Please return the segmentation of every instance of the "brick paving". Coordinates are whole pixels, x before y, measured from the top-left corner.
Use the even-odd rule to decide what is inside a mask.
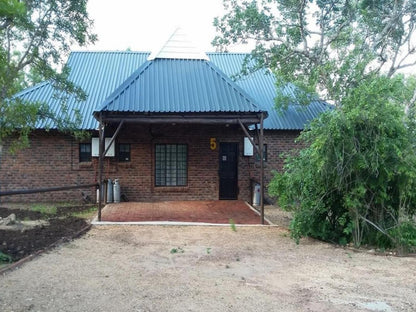
[[[102,221],[119,222],[135,222],[158,221],[195,222],[223,224],[229,224],[231,218],[235,224],[261,224],[260,216],[251,209],[248,206],[244,201],[236,200],[231,201],[227,200],[219,201],[174,201],[152,202],[126,202],[114,204],[107,204],[102,211]]]

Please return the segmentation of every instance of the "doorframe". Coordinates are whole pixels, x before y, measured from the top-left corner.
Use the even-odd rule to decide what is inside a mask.
[[[218,168],[218,196],[219,200],[236,200],[238,199],[239,191],[239,163],[240,149],[240,145],[238,141],[221,141],[223,142],[219,142],[219,146],[218,161],[219,161]],[[236,179],[235,183],[236,191],[235,198],[232,199],[228,198],[221,198],[221,149],[221,145],[224,144],[232,144],[236,146],[235,163],[236,161],[235,167]]]

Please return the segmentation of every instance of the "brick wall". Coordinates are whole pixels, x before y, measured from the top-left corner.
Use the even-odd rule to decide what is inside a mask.
[[[56,187],[95,183],[94,176],[94,172],[91,164],[85,167],[79,165],[78,158],[78,144],[72,137],[63,135],[55,131],[46,132],[42,131],[36,131],[30,135],[30,147],[22,150],[12,156],[8,151],[9,147],[7,141],[2,150],[2,154],[0,157],[0,190],[3,191]],[[0,197],[0,201],[27,201],[31,202],[36,201],[54,201],[56,202],[74,200],[80,200],[82,191],[93,197],[94,188],[88,188],[84,190],[74,190],[58,192],[42,193],[20,196],[16,196]]]
[[[295,143],[296,138],[300,135],[300,131],[265,131],[264,142],[267,146],[267,159],[264,164],[266,185],[270,181],[273,175],[271,171],[281,171],[283,167],[284,163],[284,159],[281,155],[292,151],[296,151],[301,146],[297,143]],[[260,163],[256,160],[255,165],[256,168],[260,166]]]
[[[299,135],[301,131],[293,131],[269,130],[264,132],[264,142],[267,146],[267,158],[264,163],[265,185],[265,196],[266,200],[273,202],[273,199],[270,198],[267,193],[267,187],[273,176],[273,171],[282,171],[284,163],[284,159],[282,154],[293,152],[299,149],[300,145],[294,142]],[[261,180],[260,179],[259,171],[260,167],[260,162],[255,157],[251,157],[250,161],[252,168],[252,178],[257,181]]]
[[[106,158],[104,164],[104,178],[120,179],[121,191],[130,201],[175,200],[217,200],[219,192],[219,150],[210,150],[210,138],[215,138],[219,146],[219,142],[238,142],[240,150],[238,162],[239,166],[239,199],[251,200],[251,178],[258,179],[260,164],[254,157],[243,157],[243,131],[237,126],[199,126],[157,125],[149,126],[125,125],[117,138],[117,143],[129,143],[131,147],[131,162],[118,162],[116,158]],[[73,138],[53,131],[48,132],[38,131],[31,135],[31,147],[12,155],[7,152],[7,144],[4,146],[0,161],[0,191],[96,183],[98,175],[98,159],[94,157],[91,162],[79,163],[79,142]],[[188,185],[184,187],[155,187],[154,174],[154,145],[159,143],[188,144]],[[284,161],[278,155],[295,147],[294,140],[299,133],[294,131],[265,131],[265,144],[267,144],[267,160],[265,164],[266,182],[270,181],[272,169],[280,170]],[[91,188],[84,190],[76,190],[19,196],[1,197],[0,201],[58,201],[81,200],[81,191],[95,199],[95,190]]]

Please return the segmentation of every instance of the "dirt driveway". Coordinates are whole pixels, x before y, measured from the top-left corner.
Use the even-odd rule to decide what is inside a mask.
[[[416,259],[374,255],[349,251],[309,239],[297,246],[288,236],[287,231],[276,227],[238,227],[236,232],[229,227],[208,227],[142,226],[102,226],[94,228],[83,237],[53,250],[0,277],[0,311],[416,311]]]

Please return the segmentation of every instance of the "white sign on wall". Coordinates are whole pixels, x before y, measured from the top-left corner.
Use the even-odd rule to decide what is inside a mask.
[[[92,138],[91,150],[92,156],[93,157],[99,157],[99,138]],[[105,156],[108,157],[114,157],[115,155],[115,146],[114,141],[111,145],[110,149],[108,151]],[[105,150],[108,147],[111,140],[111,138],[105,138]]]
[[[244,137],[244,156],[252,156],[254,155],[253,150],[253,146],[248,137]]]

